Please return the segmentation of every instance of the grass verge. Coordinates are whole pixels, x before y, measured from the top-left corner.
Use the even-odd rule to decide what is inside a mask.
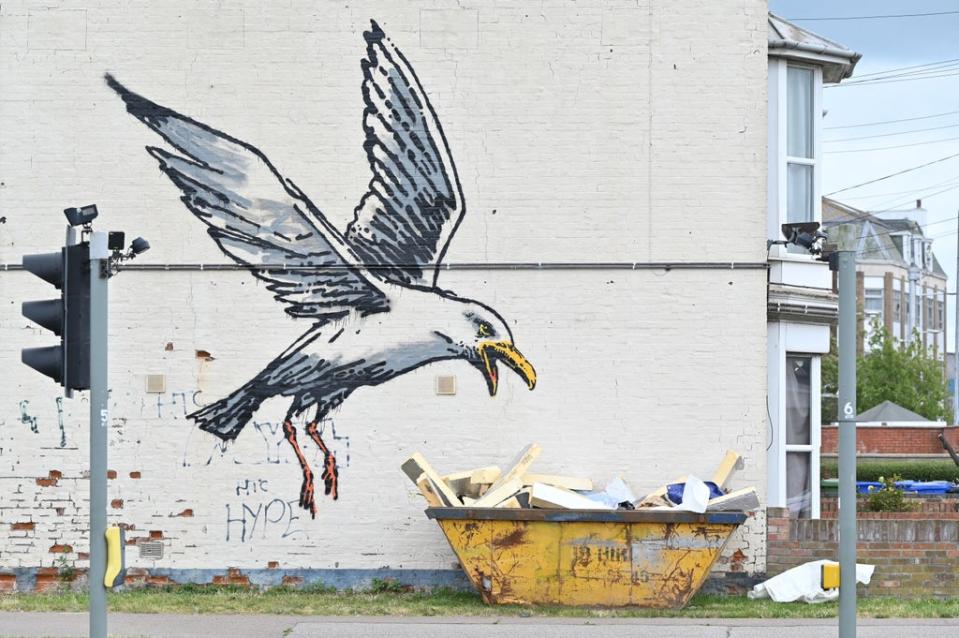
[[[145,613],[326,615],[333,616],[454,616],[650,617],[721,618],[829,618],[837,615],[837,604],[774,603],[768,600],[750,600],[744,597],[698,595],[683,610],[619,609],[599,609],[509,605],[486,606],[475,593],[444,590],[429,593],[308,591],[280,588],[263,591],[217,586],[179,586],[174,588],[134,590],[109,594],[110,610],[116,612]],[[894,598],[866,598],[859,600],[859,616],[866,618],[959,618],[959,598],[951,600],[905,600]],[[86,611],[89,598],[83,593],[67,592],[54,594],[10,594],[0,596],[0,611],[36,611],[47,612]]]

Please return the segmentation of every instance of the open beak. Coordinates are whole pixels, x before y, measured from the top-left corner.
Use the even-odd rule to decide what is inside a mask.
[[[536,382],[536,374],[534,369],[528,361],[515,347],[510,341],[484,341],[477,345],[477,351],[480,356],[481,364],[480,368],[486,379],[490,396],[495,396],[498,385],[497,361],[501,361],[525,380],[530,390],[534,389]]]

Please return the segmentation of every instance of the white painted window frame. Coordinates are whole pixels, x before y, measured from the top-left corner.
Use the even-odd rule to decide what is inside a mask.
[[[818,519],[821,515],[821,408],[821,357],[828,346],[823,344],[823,350],[817,351],[813,348],[805,350],[794,342],[788,344],[787,325],[782,322],[767,323],[768,333],[767,376],[768,392],[767,403],[771,432],[767,454],[768,490],[768,505],[774,507],[787,507],[786,452],[811,452],[811,519]],[[810,443],[806,445],[786,444],[785,430],[786,358],[791,355],[811,357],[810,374],[811,391],[810,422]]]
[[[782,240],[781,225],[787,222],[788,182],[788,163],[799,163],[813,166],[813,220],[822,223],[821,199],[822,195],[822,68],[812,64],[804,64],[772,57],[769,61],[768,88],[768,175],[767,180],[768,240]],[[787,110],[788,70],[790,66],[812,70],[814,78],[812,115],[813,119],[813,158],[798,158],[787,155],[788,143],[788,114]],[[770,258],[812,261],[816,256],[788,252],[786,247],[777,245],[770,248]]]
[[[810,357],[810,386],[812,390],[819,389],[820,392],[810,391],[810,443],[803,445],[784,443],[783,461],[781,466],[782,472],[782,484],[785,491],[787,481],[785,470],[786,466],[785,459],[788,452],[802,452],[810,454],[810,477],[811,499],[810,518],[819,520],[821,513],[820,501],[821,465],[821,355],[813,353],[791,351],[783,353],[783,388],[785,397],[785,382],[786,356]],[[782,423],[782,428],[785,432],[785,414]]]

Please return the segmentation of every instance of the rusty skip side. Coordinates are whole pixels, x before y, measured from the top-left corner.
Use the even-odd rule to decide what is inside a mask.
[[[447,508],[432,508],[427,513],[439,523],[468,576],[485,601],[491,604],[548,604],[581,606],[675,608],[684,606],[700,588],[732,532],[746,517],[741,512],[704,515],[676,512],[578,512],[574,520],[555,519],[555,514],[571,515],[567,512],[536,510],[471,510],[476,514],[482,512],[486,517],[445,516]],[[662,520],[678,513],[695,521]],[[510,512],[506,518],[492,512]],[[612,514],[616,520],[600,520]]]
[[[636,510],[570,510],[487,508],[449,507],[430,507],[425,512],[428,518],[439,520],[448,519],[493,520],[514,520],[568,522],[669,522],[740,524],[747,519],[746,513],[733,511],[709,512],[702,514],[687,511],[642,509]]]

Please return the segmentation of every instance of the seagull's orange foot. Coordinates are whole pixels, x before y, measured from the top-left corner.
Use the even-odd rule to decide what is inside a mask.
[[[325,454],[324,469],[321,477],[324,481],[325,487],[325,494],[331,496],[335,501],[338,497],[338,474],[335,457],[332,453]]]
[[[316,513],[316,507],[312,472],[308,468],[304,472],[304,480],[301,489],[300,500],[299,505],[310,512],[313,519],[315,519]]]
[[[317,422],[313,421],[307,425],[306,431],[324,455],[324,469],[321,477],[324,482],[325,490],[325,494],[332,497],[334,500],[338,499],[338,471],[334,454],[327,447],[320,436],[317,427]]]
[[[313,519],[315,519],[316,513],[316,508],[314,492],[313,475],[308,463],[300,448],[296,439],[296,432],[291,422],[288,420],[283,423],[283,431],[286,439],[290,444],[302,469],[304,479],[301,489],[299,505],[310,512]]]

